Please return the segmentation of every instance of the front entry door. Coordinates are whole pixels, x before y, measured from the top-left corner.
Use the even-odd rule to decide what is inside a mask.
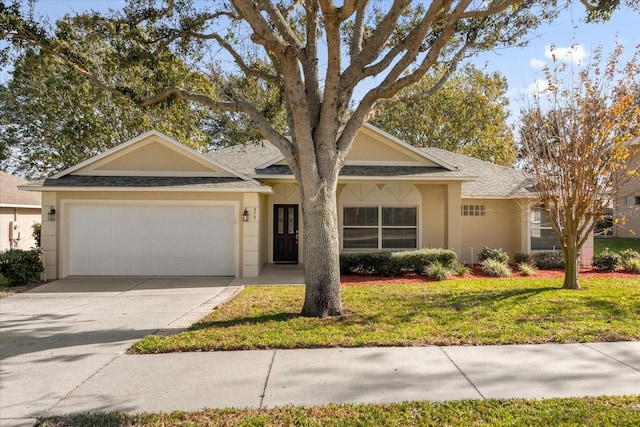
[[[274,228],[273,232],[274,238],[273,258],[275,263],[298,263],[298,205],[284,204],[274,205]]]

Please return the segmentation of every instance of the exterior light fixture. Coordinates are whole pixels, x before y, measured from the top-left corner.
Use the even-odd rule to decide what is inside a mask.
[[[55,221],[56,210],[55,209],[52,205],[48,213],[48,220],[51,221]]]
[[[245,208],[243,213],[242,216],[243,222],[248,222],[249,218],[249,214],[247,209]]]

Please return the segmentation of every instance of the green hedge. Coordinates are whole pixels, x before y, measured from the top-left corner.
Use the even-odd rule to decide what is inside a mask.
[[[0,272],[9,282],[11,286],[25,285],[31,282],[36,282],[40,280],[40,274],[44,269],[41,260],[40,251],[36,249],[26,250],[13,249],[0,253]]]
[[[438,262],[448,269],[453,269],[457,263],[457,257],[454,251],[442,249],[421,249],[419,250],[410,251],[351,253],[344,253],[340,255],[340,266],[341,274],[351,274],[355,273],[372,274],[388,277],[397,276],[408,273],[424,274],[425,268],[435,262]]]
[[[562,269],[565,267],[564,258],[562,252],[539,252],[532,255],[532,262],[541,270]]]

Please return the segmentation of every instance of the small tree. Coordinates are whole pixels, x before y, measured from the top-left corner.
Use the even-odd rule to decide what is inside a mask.
[[[639,147],[629,142],[640,133],[639,123],[640,109],[633,99],[639,94],[631,89],[636,86],[640,73],[637,52],[629,62],[621,67],[620,60],[622,49],[619,45],[603,67],[599,63],[603,59],[601,50],[596,51],[593,62],[576,72],[555,60],[555,69],[545,69],[548,89],[534,96],[532,102],[523,111],[523,124],[520,133],[522,148],[535,180],[540,206],[546,213],[553,229],[559,238],[565,262],[565,276],[563,288],[579,289],[578,274],[579,253],[592,232],[597,221],[603,217],[617,190],[632,177],[638,175],[639,163],[634,155]]]

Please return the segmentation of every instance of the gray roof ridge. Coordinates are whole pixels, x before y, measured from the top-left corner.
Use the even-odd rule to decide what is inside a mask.
[[[525,171],[511,167],[498,164],[485,160],[481,159],[465,154],[458,153],[448,150],[443,149],[438,147],[422,147],[419,149],[426,151],[431,151],[431,150],[448,153],[449,154],[455,156],[463,157],[474,162],[479,163],[485,164],[489,166],[501,168],[509,171],[513,171],[525,174]]]

